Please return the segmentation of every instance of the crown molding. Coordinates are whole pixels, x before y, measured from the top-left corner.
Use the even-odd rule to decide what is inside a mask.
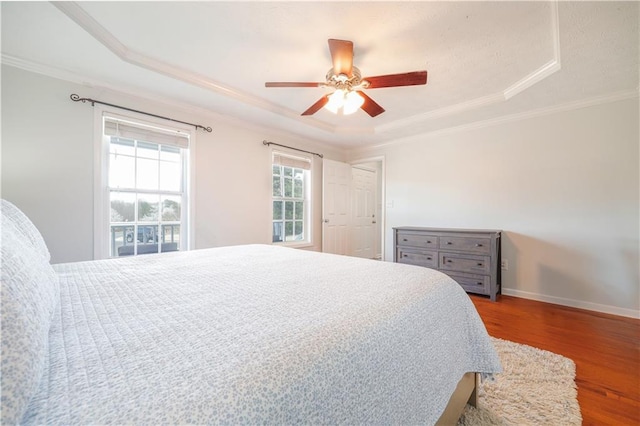
[[[503,93],[497,93],[446,107],[398,120],[382,125],[375,127],[376,133],[382,133],[409,126],[418,124],[430,120],[460,113],[469,110],[501,102],[505,100]]]
[[[352,156],[374,150],[415,142],[416,137],[432,138],[446,135],[498,125],[537,117],[547,115],[615,102],[629,99],[640,98],[640,88],[636,87],[635,89],[611,93],[606,95],[598,96],[537,109],[469,123],[458,126],[435,130],[430,132],[419,133],[401,138],[396,140],[368,146],[359,147],[348,150],[348,155]]]
[[[5,65],[86,87],[95,91],[100,91],[154,103],[178,110],[188,115],[197,115],[204,118],[208,118],[231,125],[277,136],[286,137],[297,136],[308,142],[324,145],[328,145],[333,148],[339,150],[344,148],[332,145],[324,141],[289,130],[285,131],[278,128],[256,123],[232,116],[223,114],[188,103],[177,101],[173,98],[169,98],[139,89],[120,85],[115,86],[109,83],[99,80],[90,78],[65,70],[37,63],[2,53],[1,58],[2,65]]]
[[[82,85],[95,90],[103,90],[122,96],[134,97],[144,101],[154,102],[172,108],[176,108],[188,114],[193,114],[218,120],[226,123],[260,132],[268,132],[273,135],[285,137],[298,136],[309,142],[328,146],[339,151],[343,150],[349,155],[353,155],[387,147],[414,142],[417,135],[429,138],[497,125],[560,112],[572,110],[640,97],[640,86],[633,89],[537,109],[520,113],[512,114],[433,131],[415,134],[391,141],[368,146],[361,146],[350,149],[342,147],[324,140],[316,139],[290,130],[286,131],[277,128],[251,122],[227,115],[222,114],[191,104],[177,101],[173,98],[168,98],[152,93],[133,88],[125,87],[121,85],[115,86],[105,82],[90,78],[65,70],[37,63],[2,53],[1,58],[2,64],[76,84]],[[363,128],[338,128],[334,133],[347,135],[351,134],[356,135],[363,134]]]
[[[144,101],[149,101],[161,104],[170,107],[176,108],[188,114],[198,114],[204,116],[212,116],[217,119],[227,121],[234,120],[232,117],[186,103],[179,102],[172,98],[168,98],[160,96],[154,93],[148,92],[136,88],[120,85],[114,85],[104,81],[88,77],[66,70],[41,64],[5,54],[1,54],[2,64],[71,83],[84,86],[93,90],[110,92],[122,96],[134,97]]]
[[[555,59],[545,64],[537,70],[527,76],[506,89],[502,93],[505,101],[524,91],[535,84],[543,80],[561,69],[561,64]]]
[[[560,34],[558,8],[557,0],[550,2],[551,13],[550,26],[550,30],[552,35],[553,45],[553,59],[542,66],[538,69],[504,90],[503,93],[506,101],[507,100],[553,74],[561,69],[561,63]]]
[[[281,115],[329,133],[345,135],[355,134],[366,135],[383,133],[407,126],[487,106],[504,101],[527,89],[560,69],[560,50],[557,0],[550,2],[551,14],[551,27],[554,43],[554,58],[519,81],[500,92],[392,122],[376,127],[347,128],[330,125],[318,119],[307,117],[302,121],[298,112],[229,86],[200,74],[150,57],[127,47],[92,17],[76,2],[50,2],[57,8],[123,61],[192,85],[206,89],[255,107]]]
[[[375,128],[376,133],[382,133],[434,119],[457,114],[462,112],[487,106],[508,100],[509,99],[548,77],[561,69],[560,54],[560,43],[558,5],[558,0],[553,0],[549,2],[550,6],[550,30],[552,35],[553,45],[553,58],[539,68],[502,91],[482,97],[438,109],[388,123]]]
[[[38,63],[2,53],[1,58],[2,65],[6,65],[27,71],[48,76],[54,78],[87,86],[92,86],[96,80],[82,76],[76,73],[66,70]]]
[[[300,121],[300,116],[298,112],[226,85],[203,75],[145,55],[129,48],[122,43],[112,34],[92,17],[76,2],[54,2],[50,3],[58,9],[87,32],[91,36],[123,61],[198,87],[215,92],[221,95],[235,99],[246,104]],[[335,127],[313,118],[309,117],[303,123],[326,131],[335,132]]]

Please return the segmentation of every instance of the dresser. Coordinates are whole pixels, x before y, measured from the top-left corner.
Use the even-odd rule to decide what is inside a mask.
[[[497,230],[431,228],[413,227],[395,227],[394,232],[394,262],[410,264],[436,269],[450,276],[457,282],[469,293],[488,295],[493,302],[501,290],[501,231]]]

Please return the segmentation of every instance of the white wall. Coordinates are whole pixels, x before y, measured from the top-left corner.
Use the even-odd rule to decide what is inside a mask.
[[[52,263],[93,259],[94,174],[93,109],[89,104],[74,103],[68,98],[71,93],[212,127],[211,134],[198,130],[196,140],[195,248],[250,243],[271,243],[271,210],[271,151],[261,143],[264,139],[321,153],[327,158],[343,161],[345,156],[341,151],[295,137],[255,128],[248,123],[233,124],[217,115],[188,111],[174,105],[150,101],[107,90],[82,86],[7,66],[2,66],[2,156],[1,195],[25,211],[42,233],[52,254]],[[313,220],[314,246],[310,249],[321,250],[321,179],[322,161],[315,158],[313,180]]]
[[[74,104],[69,98],[70,93],[81,93],[86,90],[80,86],[46,78],[10,67],[2,66],[2,140],[1,152],[2,156],[1,196],[14,203],[28,215],[43,235],[51,253],[53,262],[91,259],[93,255],[93,113],[91,106]]]
[[[510,265],[503,278],[504,293],[636,317],[640,308],[639,247],[639,146],[637,98],[439,136],[425,134],[394,145],[361,151],[350,156],[349,160],[385,156],[386,200],[394,206],[386,209],[386,259],[392,259],[392,227],[404,225],[504,229],[503,252]],[[323,153],[328,158],[344,162],[346,158],[339,150],[254,128],[248,123],[233,125],[214,114],[198,113],[162,103],[148,101],[103,89],[90,88],[9,67],[2,66],[1,196],[22,207],[42,232],[56,262],[88,260],[93,258],[93,107],[68,100],[71,93],[214,127],[213,133],[197,132],[195,248],[247,243],[268,243],[270,239],[270,150],[260,143],[265,139]],[[321,161],[316,160],[314,176],[314,250],[321,248]]]
[[[350,154],[350,161],[382,154],[386,159],[386,259],[392,259],[392,226],[416,226],[503,229],[503,259],[509,260],[509,271],[503,271],[503,293],[607,312],[638,317],[640,308],[639,247],[639,167],[638,100],[634,99],[520,120],[478,129],[414,137],[395,144]]]

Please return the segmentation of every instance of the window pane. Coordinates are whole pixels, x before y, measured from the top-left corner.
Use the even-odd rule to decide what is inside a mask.
[[[128,156],[114,154],[110,154],[109,161],[109,187],[114,188],[122,188],[135,189],[135,158]]]
[[[158,164],[160,165],[160,184],[159,189],[165,191],[180,191],[181,189],[182,175],[181,177],[182,168],[180,163],[162,161]]]
[[[282,242],[283,240],[283,223],[281,222],[273,222],[273,237],[272,241],[275,242]]]
[[[165,252],[174,251],[180,250],[180,225],[163,225],[162,227],[161,252]]]
[[[295,202],[295,213],[294,218],[300,220],[304,219],[304,203],[302,202]]]
[[[128,226],[126,227],[125,238],[125,245],[133,245],[134,241],[134,237],[135,231],[134,226]]]
[[[134,226],[111,226],[110,238],[111,242],[110,246],[111,250],[110,256],[115,257],[125,255],[133,255],[133,240]]]
[[[177,196],[164,196],[162,200],[162,211],[161,215],[162,221],[180,221],[181,217],[181,197]]]
[[[138,189],[153,190],[158,190],[159,188],[158,168],[159,164],[157,160],[142,159],[138,158],[137,161],[137,167],[136,176]]]
[[[283,210],[283,202],[281,201],[273,201],[273,220],[282,220],[283,218],[283,213],[282,208]]]
[[[293,222],[289,221],[286,221],[285,224],[285,241],[292,241],[294,240],[293,227]]]
[[[158,237],[158,225],[139,225],[137,228],[137,254],[139,255],[143,254],[158,253],[159,252]]]
[[[308,181],[310,176],[308,172],[302,168],[296,167],[289,167],[272,164],[273,200],[273,209],[272,213],[273,227],[273,242],[298,242],[307,240],[305,219],[307,219],[306,212],[307,207],[305,199],[307,192]]]
[[[281,178],[278,176],[273,176],[273,196],[281,197],[282,195],[282,185]]]
[[[159,196],[155,195],[139,194],[138,197],[138,221],[157,222],[159,218],[158,212]]]
[[[135,156],[135,150],[134,141],[129,139],[124,139],[116,137],[111,137],[110,142],[110,153],[113,153],[119,155]]]
[[[286,201],[285,204],[285,219],[287,219],[289,220],[294,218],[294,202],[290,201]]]
[[[157,232],[158,226],[156,225],[139,225],[137,228],[137,242],[143,244],[156,244],[158,240]]]
[[[292,179],[290,178],[284,178],[284,196],[287,197],[291,197],[293,196],[292,183]]]
[[[111,222],[135,222],[135,203],[136,199],[135,194],[111,191],[110,196],[110,208],[111,206],[110,219]]]
[[[297,240],[304,240],[303,227],[303,222],[301,221],[295,221],[295,227],[294,232],[296,241]]]
[[[149,141],[110,137],[109,142],[108,175],[110,211],[110,246],[109,250],[112,257],[180,250],[181,246],[181,232],[186,232],[185,224],[181,223],[183,210],[182,202],[186,194],[185,179],[187,168],[188,149],[156,143],[153,139]]]
[[[155,159],[156,161],[159,157],[159,145],[154,143],[138,141],[137,146],[137,156],[141,158]]]
[[[303,181],[300,179],[296,179],[293,181],[294,185],[294,190],[293,197],[296,198],[303,198]]]
[[[160,160],[164,161],[168,161],[176,163],[180,163],[181,161],[180,148],[171,146],[167,146],[163,145],[160,149]]]

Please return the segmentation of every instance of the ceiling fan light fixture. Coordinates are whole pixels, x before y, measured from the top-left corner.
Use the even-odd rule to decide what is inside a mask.
[[[322,83],[316,82],[266,82],[264,87],[317,87],[333,89],[333,93],[324,95],[300,115],[307,116],[314,114],[324,107],[333,113],[346,115],[353,114],[360,108],[371,117],[375,117],[386,111],[363,91],[369,89],[423,85],[427,83],[427,70],[383,75],[362,78],[360,71],[353,63],[353,42],[346,40],[328,39],[333,67],[326,73],[326,82]]]
[[[343,107],[343,114],[347,115],[355,113],[364,103],[364,99],[361,95],[354,91],[349,91],[345,97],[345,101]]]
[[[328,98],[328,102],[326,103],[325,108],[335,114],[337,114],[339,109],[344,105],[345,101],[345,93],[343,89],[338,89],[332,93]]]

